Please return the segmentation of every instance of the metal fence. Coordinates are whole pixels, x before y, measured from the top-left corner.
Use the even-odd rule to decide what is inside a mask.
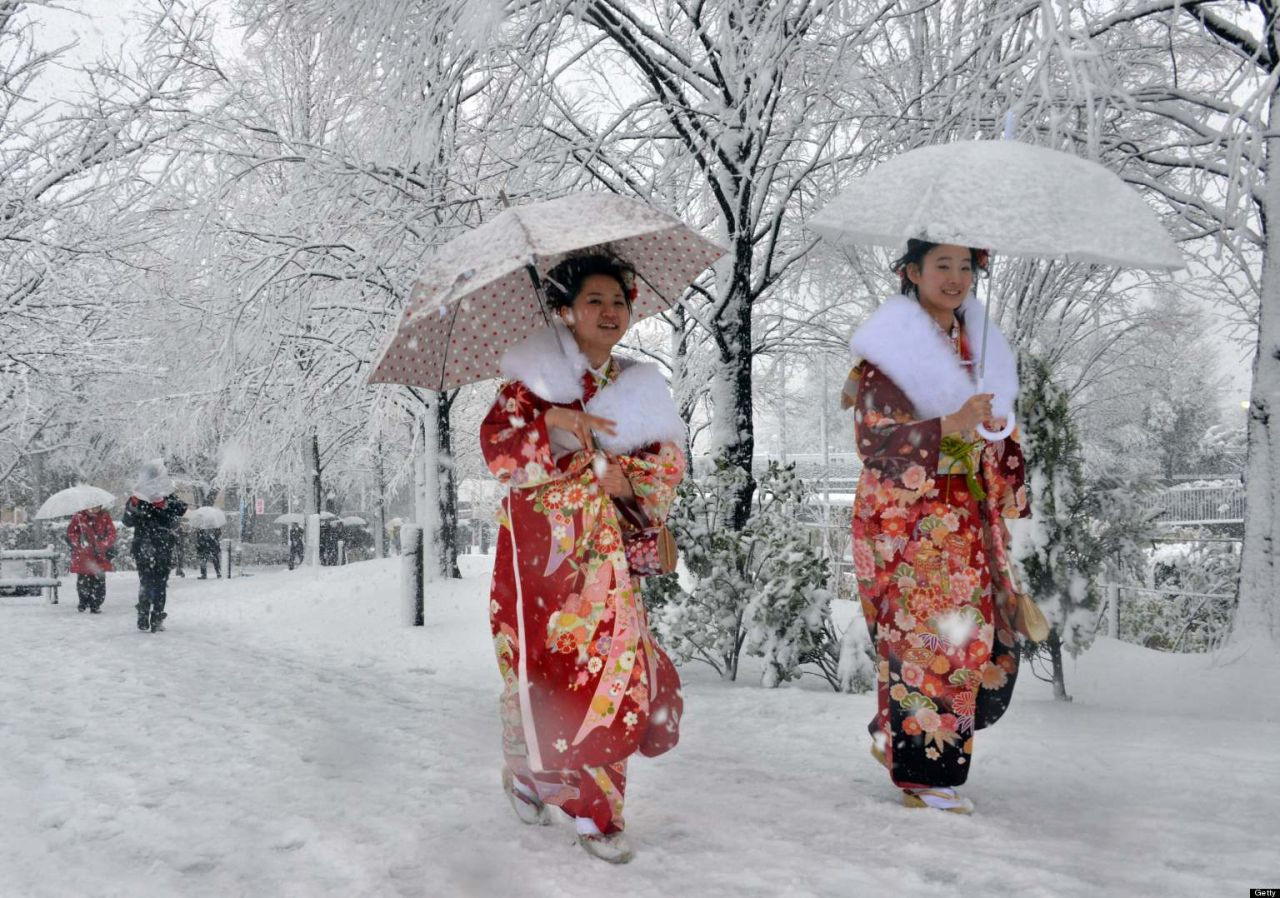
[[[1243,523],[1245,504],[1245,490],[1242,484],[1229,486],[1182,488],[1176,487],[1151,495],[1144,504],[1146,508],[1158,512],[1156,523],[1168,525],[1195,525]]]

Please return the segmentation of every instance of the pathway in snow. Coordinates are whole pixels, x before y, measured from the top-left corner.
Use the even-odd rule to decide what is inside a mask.
[[[1164,656],[1105,641],[1072,670],[1073,704],[1056,703],[1028,677],[1003,723],[980,734],[970,790],[980,812],[970,819],[902,809],[887,779],[866,753],[870,697],[722,684],[704,669],[688,669],[683,744],[666,757],[633,763],[627,820],[640,857],[627,868],[611,868],[582,856],[568,827],[526,828],[516,822],[498,788],[497,677],[486,630],[486,559],[467,559],[469,580],[446,585],[432,603],[424,630],[399,627],[395,562],[214,581],[173,580],[168,632],[150,635],[132,628],[136,577],[112,574],[103,616],[78,615],[73,602],[50,608],[38,599],[0,598],[0,896],[343,896],[560,895],[607,889],[625,894],[728,896],[996,893],[1023,895],[1227,895],[1280,882],[1275,819],[1278,669],[1247,677],[1240,665],[1207,669],[1206,659]]]

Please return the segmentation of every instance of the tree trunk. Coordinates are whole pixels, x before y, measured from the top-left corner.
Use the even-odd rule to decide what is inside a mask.
[[[310,458],[312,477],[312,486],[314,505],[314,511],[318,513],[324,510],[321,475],[321,457],[318,436],[314,431],[311,436]]]
[[[438,412],[432,399],[425,399],[421,417],[422,439],[422,449],[418,471],[419,475],[420,516],[418,522],[423,531],[423,564],[425,581],[432,582],[440,579],[440,498]],[[428,394],[434,399],[436,394]]]
[[[1247,442],[1245,530],[1237,610],[1233,623],[1232,642],[1280,642],[1280,625],[1276,602],[1280,587],[1280,574],[1275,561],[1280,534],[1280,517],[1276,493],[1280,478],[1280,439],[1273,416],[1280,410],[1280,229],[1270,229],[1270,221],[1280,221],[1280,135],[1271,130],[1280,122],[1280,90],[1273,85],[1270,99],[1268,136],[1265,141],[1267,162],[1266,181],[1263,188],[1265,246],[1263,259],[1258,329],[1248,417]],[[1280,19],[1270,4],[1266,5],[1268,42],[1275,47]]]
[[[731,529],[741,531],[749,517],[755,482],[752,470],[754,447],[752,391],[753,381],[752,309],[750,299],[750,247],[737,245],[728,291],[729,298],[718,321],[720,332],[716,335],[722,369],[716,373],[713,383],[715,454],[748,473],[745,482],[732,499]]]
[[[1072,701],[1065,687],[1064,668],[1061,641],[1056,627],[1053,627],[1045,646],[1050,658],[1052,669],[1054,699],[1062,701]]]
[[[379,558],[387,558],[386,519],[386,483],[382,440],[379,438],[376,444],[376,453],[374,461],[374,470],[377,492],[378,525],[377,536],[377,549]]]
[[[456,390],[449,393],[437,394],[436,409],[438,461],[437,467],[439,488],[439,548],[440,570],[446,578],[460,579],[461,575],[457,560],[459,550],[458,535],[457,488],[451,441],[451,428],[450,419],[452,403],[458,394]]]

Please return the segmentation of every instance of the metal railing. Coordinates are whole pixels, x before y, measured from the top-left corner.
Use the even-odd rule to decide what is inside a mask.
[[[1158,513],[1155,522],[1164,525],[1181,525],[1243,523],[1245,506],[1245,488],[1241,485],[1216,487],[1174,488],[1150,495],[1144,503],[1145,507]]]

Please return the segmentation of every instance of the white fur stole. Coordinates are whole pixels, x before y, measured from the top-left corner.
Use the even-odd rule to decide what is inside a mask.
[[[627,453],[652,443],[669,441],[682,445],[685,438],[685,426],[675,407],[667,381],[656,364],[621,358],[614,358],[621,370],[616,379],[599,390],[585,406],[587,413],[616,421],[616,436],[596,435],[598,445],[609,453]],[[573,404],[581,400],[583,393],[583,377],[588,369],[588,362],[566,327],[558,321],[548,327],[539,329],[504,353],[499,367],[505,379],[521,382],[539,397],[559,405]],[[554,454],[580,449],[580,444],[572,434],[555,428],[551,432]]]
[[[982,352],[984,307],[974,294],[969,294],[960,308],[969,345],[975,359],[972,376],[955,352],[949,340],[915,298],[899,294],[888,298],[852,335],[849,345],[855,360],[865,359],[876,365],[906,394],[918,415],[925,419],[946,415],[956,411],[975,393],[976,359]],[[984,392],[994,393],[993,412],[996,418],[1006,418],[1013,409],[1019,389],[1015,357],[1007,341],[995,323],[990,322],[987,338]]]

